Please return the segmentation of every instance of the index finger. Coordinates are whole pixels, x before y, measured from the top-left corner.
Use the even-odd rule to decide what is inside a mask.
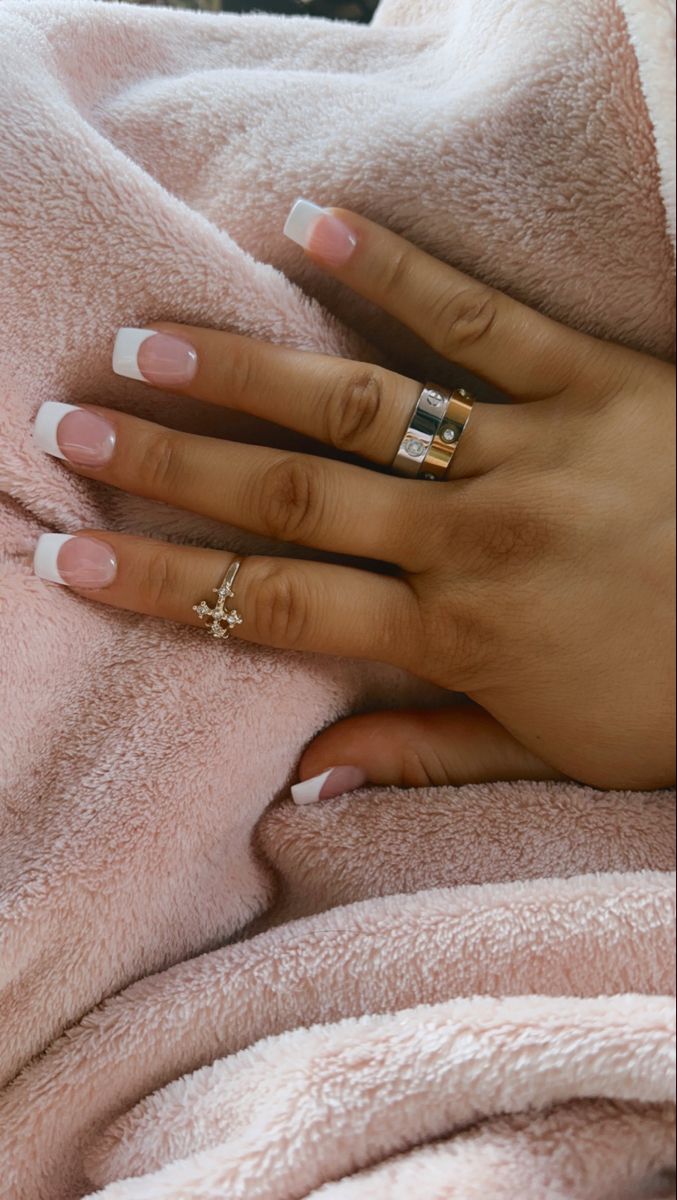
[[[519,400],[537,400],[565,392],[585,364],[587,385],[594,387],[596,366],[602,378],[606,377],[603,343],[559,323],[427,254],[396,234],[348,210],[337,208],[324,209],[302,198],[295,203],[285,225],[285,233],[323,268],[399,320],[440,354]]]

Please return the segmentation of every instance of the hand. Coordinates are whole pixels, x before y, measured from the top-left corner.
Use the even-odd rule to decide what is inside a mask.
[[[317,798],[363,780],[412,785],[498,778],[574,778],[601,787],[655,788],[674,779],[674,369],[665,363],[572,331],[420,252],[398,237],[347,210],[319,210],[302,202],[287,227],[315,263],[399,319],[440,353],[514,397],[514,405],[476,404],[446,483],[406,480],[368,468],[391,465],[420,391],[420,383],[376,366],[296,351],[219,331],[158,323],[153,334],[123,330],[116,343],[115,369],[159,386],[276,422],[353,457],[353,462],[189,435],[101,407],[44,406],[37,420],[38,441],[79,474],[273,538],[358,560],[358,565],[258,556],[245,558],[237,579],[236,604],[245,619],[234,635],[271,646],[388,661],[473,700],[474,706],[421,714],[376,714],[343,722],[319,737],[303,758],[300,777],[321,777],[300,790],[299,799]],[[89,529],[73,537],[43,536],[36,554],[36,571],[99,602],[199,625],[193,606],[219,583],[232,556],[211,550],[171,545]],[[331,768],[348,764],[355,770],[326,776]]]

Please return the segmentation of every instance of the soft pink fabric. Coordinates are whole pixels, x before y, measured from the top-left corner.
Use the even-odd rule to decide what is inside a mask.
[[[676,156],[675,52],[676,44],[676,0],[620,0],[633,46],[637,56],[642,85],[653,124],[657,155],[661,176],[661,187],[666,211],[668,230],[675,250],[675,194],[677,185]]]
[[[310,1188],[476,1119],[509,1109],[593,1096],[643,1102],[669,1102],[674,1093],[674,879],[669,873],[641,871],[428,891],[354,904],[270,931],[139,982],[86,1018],[14,1082],[0,1102],[0,1164],[12,1196],[57,1199],[84,1194],[88,1178],[98,1182],[185,1162],[178,1177],[166,1172],[154,1193],[146,1177],[134,1196],[181,1196],[184,1177],[195,1179],[191,1197],[210,1196],[194,1156],[210,1148],[209,1170],[223,1171],[222,1196],[304,1196]],[[393,1014],[402,1055],[411,1054],[411,1068],[387,1073],[382,1044],[382,1019],[368,1020],[368,1014]],[[541,805],[541,836],[557,843],[566,873],[567,830],[553,819],[546,790]],[[274,1128],[280,1160],[305,1163],[302,1174],[278,1180],[280,1164],[270,1161]],[[429,1107],[422,1099],[442,1073],[452,1108],[439,1115],[439,1094]],[[472,1036],[448,1024],[449,997],[466,998],[455,1009],[475,1030]],[[437,1011],[456,1048],[452,1052],[427,1025]],[[155,1094],[99,1140],[96,1134],[150,1092]],[[424,794],[412,796],[422,815],[419,845],[429,845]],[[335,1109],[325,1148],[318,1150],[326,1102]],[[669,844],[674,798],[664,797],[664,840]],[[354,1059],[342,1062],[345,1029],[353,1030]],[[623,836],[622,816],[606,825],[607,836],[617,841]],[[301,1113],[299,1103],[318,1083],[320,1095]],[[355,1121],[375,1133],[357,1143]],[[507,1008],[479,997],[514,996]],[[379,845],[365,840],[363,856],[374,858]],[[501,858],[505,842],[497,839],[492,858]],[[207,1063],[206,1074],[178,1079]],[[362,1095],[365,1071],[371,1087],[368,1102]],[[507,1014],[517,1026],[503,1039]],[[364,1030],[372,1028],[375,1044],[370,1051]],[[286,1031],[319,1026],[309,1036]],[[362,1016],[367,1025],[337,1023]],[[325,1052],[330,1065],[316,1079]],[[287,809],[292,826],[299,810]],[[385,1044],[393,1049],[386,1021]]]
[[[487,1163],[502,1161],[503,1196],[601,1200],[596,1181],[609,1178],[609,1200],[656,1200],[674,1161],[667,1148],[672,1096],[673,795],[599,794],[576,786],[513,785],[362,796],[305,810],[268,806],[286,792],[300,750],[324,724],[355,708],[433,699],[433,691],[393,670],[230,645],[224,654],[197,632],[94,606],[32,577],[29,560],[37,533],[92,524],[180,541],[248,549],[261,543],[213,523],[79,480],[33,447],[29,426],[41,400],[96,400],[188,429],[257,437],[249,422],[113,376],[109,360],[116,327],[163,318],[212,325],[332,353],[384,358],[418,374],[452,375],[380,315],[321,275],[280,233],[295,195],[357,208],[439,255],[574,324],[670,358],[673,338],[674,153],[669,138],[671,0],[435,0],[386,0],[370,29],[303,19],[229,18],[79,0],[5,0],[0,7],[0,488],[2,673],[0,765],[0,1108],[0,1196],[7,1200],[76,1200],[102,1185],[108,1197],[289,1200],[314,1193],[397,1197],[417,1173],[444,1197],[487,1195]],[[536,1191],[539,1170],[552,1192]]]
[[[555,1107],[546,1113],[495,1119],[456,1135],[453,1140],[426,1146],[335,1184],[329,1184],[312,1193],[311,1200],[419,1200],[526,1200],[665,1200],[675,1194],[669,1172],[652,1169],[652,1164],[670,1160],[674,1138],[674,1123],[670,1106],[627,1105],[598,1102],[579,1102]],[[586,1146],[585,1160],[581,1161],[581,1144]]]

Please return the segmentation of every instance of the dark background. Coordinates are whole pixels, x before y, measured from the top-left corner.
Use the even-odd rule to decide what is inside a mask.
[[[346,20],[366,22],[370,20],[379,0],[137,0],[138,3],[154,6],[168,6],[197,9],[213,12],[222,12],[238,13],[265,12],[271,14],[298,15],[302,14]]]

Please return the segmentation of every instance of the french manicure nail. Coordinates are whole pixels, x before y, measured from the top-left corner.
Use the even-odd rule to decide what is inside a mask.
[[[89,410],[58,402],[48,401],[43,403],[36,417],[33,430],[35,443],[44,452],[77,465],[97,467],[107,464],[112,457],[115,447],[116,436],[114,426],[103,417]]]
[[[314,256],[330,266],[340,266],[346,263],[357,246],[357,237],[349,227],[332,213],[304,199],[299,199],[294,203],[284,226],[284,234]]]
[[[33,564],[35,573],[41,579],[58,584],[85,589],[97,589],[106,587],[114,580],[117,569],[117,560],[112,547],[104,541],[85,536],[55,534],[50,533],[41,535],[35,548]]]
[[[367,781],[367,775],[362,769],[352,766],[343,766],[330,769],[319,775],[295,785],[291,789],[292,798],[297,805],[308,805],[321,800],[331,799],[362,787]]]
[[[152,330],[126,327],[118,331],[114,345],[112,363],[114,372],[122,376],[167,387],[177,387],[184,386],[191,382],[197,372],[198,362],[197,352],[191,344],[182,338]]]

